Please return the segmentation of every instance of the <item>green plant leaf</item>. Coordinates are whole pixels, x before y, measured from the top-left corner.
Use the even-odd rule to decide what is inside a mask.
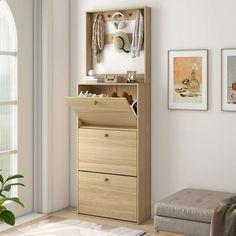
[[[23,208],[24,206],[24,204],[18,199],[20,198],[4,198],[0,199],[0,207],[7,201],[15,202],[16,203],[22,206]]]
[[[20,198],[5,198],[5,201],[11,201],[16,203],[22,206],[23,208],[24,206],[24,204],[18,199]]]
[[[4,176],[0,175],[0,182],[3,183],[4,181],[3,177]]]
[[[20,200],[19,198],[15,197],[7,197],[5,194],[5,192],[9,192],[13,186],[26,186],[22,183],[17,183],[17,181],[11,181],[17,179],[24,178],[24,176],[20,174],[16,174],[16,175],[9,176],[5,181],[2,175],[0,175],[0,222],[3,222],[8,224],[12,226],[15,225],[15,217],[13,213],[7,209],[4,203],[8,202],[7,201],[16,203],[24,207],[24,205]]]
[[[17,174],[15,175],[10,176],[6,179],[5,183],[6,182],[13,179],[24,178],[24,176],[20,174]]]
[[[2,188],[2,191],[9,192],[11,188],[11,186],[6,187],[8,188],[3,187],[5,188]]]
[[[24,184],[20,183],[11,183],[13,184],[9,184],[5,186],[4,187],[2,190],[3,191],[9,192],[10,191],[12,186],[26,186]]]
[[[2,206],[4,204],[5,200],[5,198],[1,198],[0,201],[0,206]]]
[[[4,210],[6,210],[6,207],[2,206],[0,206],[0,213]]]
[[[11,211],[7,210],[3,210],[0,214],[0,220],[12,226],[16,225],[15,224],[15,217],[14,215]]]

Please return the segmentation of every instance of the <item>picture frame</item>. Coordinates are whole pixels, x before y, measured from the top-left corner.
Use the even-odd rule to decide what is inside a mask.
[[[134,83],[136,79],[136,71],[127,71],[127,83]]]
[[[236,111],[236,48],[221,49],[221,110],[224,111]]]
[[[201,110],[205,111],[208,110],[208,49],[196,49],[190,50],[169,50],[168,53],[168,107],[171,111],[173,109],[188,110]]]

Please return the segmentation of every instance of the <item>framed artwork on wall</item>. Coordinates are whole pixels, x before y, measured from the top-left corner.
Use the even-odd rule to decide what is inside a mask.
[[[221,53],[222,65],[222,110],[225,111],[236,111],[236,49],[222,49]]]
[[[128,83],[132,83],[135,82],[136,76],[136,71],[127,71],[127,81]]]
[[[168,88],[169,92],[169,109],[199,110],[207,110],[208,108],[208,50],[168,50],[168,76],[169,84]]]

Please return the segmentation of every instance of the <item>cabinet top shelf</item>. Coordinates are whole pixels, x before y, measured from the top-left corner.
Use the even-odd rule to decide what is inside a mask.
[[[79,86],[84,85],[89,86],[89,85],[104,86],[104,85],[106,86],[110,85],[108,86],[137,86],[140,84],[138,83],[105,83],[101,82],[95,83],[97,82],[92,83],[84,82],[85,83],[80,83],[78,84]]]
[[[124,9],[125,8],[118,8],[104,9],[88,10],[85,12],[90,13],[94,13],[107,12],[116,11],[114,12],[119,11],[129,11],[133,10],[146,9],[150,9],[150,7],[146,6],[138,6],[134,7],[128,7]]]

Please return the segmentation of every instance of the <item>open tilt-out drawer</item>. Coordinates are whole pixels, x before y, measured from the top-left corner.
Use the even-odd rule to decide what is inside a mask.
[[[127,127],[131,127],[136,128],[137,126],[137,119],[135,115],[126,98],[98,98],[70,97],[66,97],[66,99],[70,105],[73,111],[77,114],[79,119],[84,125],[105,126]]]

